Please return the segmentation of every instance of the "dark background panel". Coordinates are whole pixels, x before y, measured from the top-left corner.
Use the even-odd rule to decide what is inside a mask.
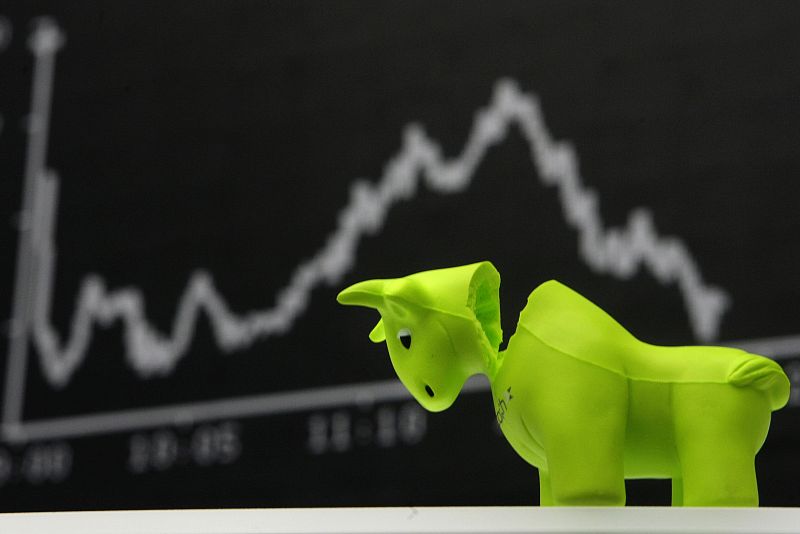
[[[60,174],[53,323],[66,336],[79,290],[88,273],[100,274],[109,288],[136,287],[144,294],[148,319],[163,332],[169,329],[188,280],[199,268],[211,273],[216,287],[236,313],[270,308],[298,265],[322,249],[357,179],[377,183],[411,123],[419,124],[447,158],[460,155],[478,111],[488,105],[499,79],[514,79],[524,93],[537,95],[551,136],[574,144],[584,184],[596,192],[604,225],[618,228],[640,206],[649,209],[659,234],[683,241],[707,281],[732,295],[717,342],[797,335],[800,330],[800,216],[797,211],[800,137],[800,7],[791,2],[304,2],[288,1],[54,2],[0,2],[0,14],[14,33],[0,56],[0,213],[0,303],[11,308],[26,139],[22,126],[28,112],[33,61],[25,43],[38,16],[51,16],[67,37],[57,58],[48,164]],[[529,291],[547,278],[560,278],[602,306],[644,340],[665,343],[697,343],[678,286],[659,283],[645,268],[628,280],[593,271],[579,256],[579,235],[565,221],[559,192],[540,181],[526,137],[514,128],[505,140],[486,154],[465,191],[446,195],[421,186],[412,199],[393,205],[380,231],[359,240],[353,268],[339,281],[313,289],[309,306],[288,332],[228,354],[217,347],[208,320],[200,319],[191,347],[172,373],[144,379],[125,363],[122,326],[95,329],[89,355],[66,386],[56,389],[41,375],[35,350],[30,350],[23,415],[29,421],[390,379],[394,376],[384,349],[365,339],[376,318],[370,311],[339,308],[334,299],[338,289],[355,281],[491,259],[502,273],[503,331],[510,337]],[[400,401],[154,428],[4,446],[0,450],[1,509],[12,510],[169,507],[487,504],[526,504],[537,500],[536,473],[515,456],[494,427],[491,404],[486,391],[466,394],[445,414],[425,414]],[[763,505],[798,506],[798,395],[791,406],[774,416],[772,432],[757,461]],[[668,503],[667,483],[633,481],[628,485],[631,504]],[[37,459],[70,459],[63,476],[38,480]],[[800,381],[800,363],[781,359],[795,382]],[[324,444],[312,445],[313,428],[327,431]],[[334,440],[334,419],[349,429]]]

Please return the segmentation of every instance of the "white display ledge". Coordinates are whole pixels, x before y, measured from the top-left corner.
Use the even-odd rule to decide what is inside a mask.
[[[115,511],[0,514],[0,533],[5,534],[226,534],[301,533],[621,533],[800,533],[800,508],[766,508],[754,509],[641,507],[619,508],[463,507],[409,507],[405,508],[342,508]]]

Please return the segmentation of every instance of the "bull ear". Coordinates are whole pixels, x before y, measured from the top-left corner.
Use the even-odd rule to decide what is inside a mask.
[[[337,300],[340,304],[362,306],[377,309],[384,303],[384,280],[370,280],[357,283],[345,289],[338,294]]]
[[[385,341],[386,337],[382,318],[376,325],[369,335],[370,340],[375,343],[379,343]]]

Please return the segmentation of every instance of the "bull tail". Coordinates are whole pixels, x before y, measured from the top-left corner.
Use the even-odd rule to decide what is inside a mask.
[[[739,387],[749,387],[764,392],[769,399],[771,410],[778,410],[787,404],[790,393],[790,383],[787,376],[779,364],[768,358],[751,354],[749,358],[732,370],[728,377],[729,383]]]

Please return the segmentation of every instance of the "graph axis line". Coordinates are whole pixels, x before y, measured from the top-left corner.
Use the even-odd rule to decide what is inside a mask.
[[[297,390],[174,404],[148,408],[117,410],[85,415],[65,416],[25,421],[3,426],[0,430],[0,440],[11,443],[23,443],[32,441],[74,438],[142,430],[164,426],[179,426],[230,418],[238,419],[253,417],[282,415],[316,410],[320,411],[359,406],[372,406],[383,403],[414,399],[397,379],[375,381]],[[779,361],[800,357],[800,334],[787,336],[725,342],[721,345],[754,351]],[[461,392],[469,394],[488,391],[488,382],[480,376],[469,379]]]

